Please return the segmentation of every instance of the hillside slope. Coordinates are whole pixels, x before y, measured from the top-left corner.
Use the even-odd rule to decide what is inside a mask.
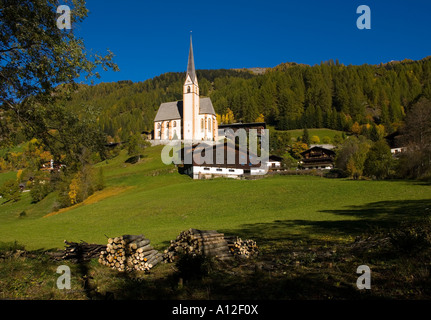
[[[409,215],[419,214],[424,206],[428,205],[431,186],[401,181],[355,181],[340,179],[329,179],[306,176],[275,176],[252,181],[223,179],[197,181],[178,173],[174,165],[166,166],[160,160],[161,147],[146,148],[143,160],[134,165],[125,163],[127,156],[124,152],[116,158],[99,164],[106,174],[106,188],[88,199],[82,204],[51,214],[55,198],[52,194],[38,204],[30,204],[28,193],[17,203],[0,204],[0,243],[17,241],[30,249],[49,248],[63,248],[63,240],[105,243],[107,237],[125,234],[145,234],[158,248],[163,249],[182,231],[191,228],[218,230],[226,233],[257,237],[262,241],[270,243],[279,237],[328,238],[349,238],[362,231],[367,226],[391,223]],[[26,216],[20,217],[21,211],[26,211]]]

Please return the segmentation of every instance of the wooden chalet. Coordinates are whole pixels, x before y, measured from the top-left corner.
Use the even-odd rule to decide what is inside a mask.
[[[300,168],[305,170],[312,169],[317,169],[321,170],[326,169],[332,169],[334,166],[335,152],[332,150],[317,146],[315,146],[301,153],[302,158],[300,162]]]

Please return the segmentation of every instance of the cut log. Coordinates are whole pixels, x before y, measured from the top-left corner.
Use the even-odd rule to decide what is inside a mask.
[[[99,261],[101,264],[117,270],[121,272],[130,271],[148,271],[159,262],[157,258],[159,253],[150,244],[150,240],[145,238],[142,234],[140,235],[125,235],[118,237],[108,239],[108,243],[105,250],[100,252]],[[147,261],[151,259],[153,264],[147,264]]]

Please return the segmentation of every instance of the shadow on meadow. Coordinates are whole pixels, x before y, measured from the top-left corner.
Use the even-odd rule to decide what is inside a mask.
[[[429,218],[431,199],[402,201],[379,201],[360,206],[352,206],[337,210],[325,211],[335,215],[334,220],[329,221],[291,220],[278,220],[267,223],[244,224],[240,228],[217,230],[226,234],[254,240],[259,247],[259,256],[246,259],[236,259],[226,262],[215,261],[209,258],[181,266],[177,263],[161,264],[148,274],[138,273],[120,273],[100,265],[96,262],[79,261],[74,269],[81,285],[81,293],[86,299],[145,300],[208,300],[212,299],[253,300],[279,300],[298,299],[302,300],[351,299],[431,299],[431,223],[423,223],[421,219]],[[359,290],[356,286],[357,266],[367,264],[372,269],[372,290]]]
[[[145,300],[208,300],[212,299],[255,300],[282,300],[297,299],[301,300],[354,299],[429,299],[431,295],[430,269],[431,242],[431,224],[426,225],[420,222],[430,211],[431,199],[402,201],[382,201],[325,212],[333,214],[341,220],[321,221],[299,220],[278,220],[268,223],[245,224],[236,229],[217,230],[226,234],[256,241],[260,251],[259,256],[246,259],[234,259],[226,263],[207,258],[188,264],[162,264],[146,275],[135,273],[118,273],[95,267],[102,272],[98,279],[91,276],[88,288],[85,282],[84,287],[88,299]],[[358,265],[367,264],[372,270],[372,290],[359,290],[355,284],[359,276],[356,272]],[[112,281],[103,292],[97,292],[97,284],[108,280]],[[80,270],[84,276],[92,273],[85,265]],[[406,227],[401,226],[406,221],[412,224]],[[421,241],[426,236],[428,241]]]
[[[240,237],[253,239],[262,245],[273,244],[279,242],[300,240],[304,241],[322,236],[325,238],[339,238],[349,236],[354,237],[378,229],[387,229],[395,227],[402,221],[409,220],[415,220],[431,214],[431,199],[422,199],[423,200],[389,201],[384,201],[374,202],[359,206],[350,206],[343,209],[331,210],[323,210],[319,212],[329,213],[339,216],[345,216],[347,219],[327,220],[277,220],[267,223],[244,224],[240,229],[226,230],[221,231],[227,234],[236,235]]]
[[[256,241],[260,249],[259,256],[248,259],[236,259],[227,263],[204,260],[207,273],[195,271],[190,268],[188,277],[179,276],[181,271],[175,263],[164,267],[172,270],[164,275],[156,270],[152,278],[140,278],[129,275],[122,275],[123,282],[115,294],[115,299],[233,299],[274,300],[297,299],[303,300],[350,299],[427,299],[431,297],[430,287],[430,242],[420,242],[423,236],[429,236],[431,227],[423,232],[420,221],[431,207],[431,199],[403,201],[379,201],[360,206],[353,206],[338,210],[325,211],[341,217],[346,216],[345,220],[319,221],[295,220],[278,220],[268,223],[244,224],[241,228],[235,229],[217,230],[226,234]],[[359,276],[356,272],[358,265],[367,264],[372,270],[372,290],[360,290],[355,286]],[[410,221],[412,226],[400,228],[402,221]],[[417,244],[423,245],[422,249],[414,250]]]

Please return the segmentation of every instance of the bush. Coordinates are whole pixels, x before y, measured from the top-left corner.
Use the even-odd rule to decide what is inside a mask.
[[[397,228],[393,230],[389,233],[389,237],[392,244],[396,249],[403,253],[413,254],[427,249],[431,248],[431,223],[430,219],[425,219],[415,222],[404,222]]]
[[[332,169],[327,172],[326,172],[324,176],[327,178],[347,178],[348,176],[348,175],[344,170],[336,168],[335,168],[333,169]]]
[[[36,180],[33,187],[32,187],[30,191],[30,195],[32,200],[32,203],[36,203],[42,200],[50,193],[51,189],[49,182],[45,181]]]
[[[12,201],[16,202],[20,200],[21,192],[18,182],[12,179],[7,181],[0,187],[0,196],[1,196],[8,201]]]

